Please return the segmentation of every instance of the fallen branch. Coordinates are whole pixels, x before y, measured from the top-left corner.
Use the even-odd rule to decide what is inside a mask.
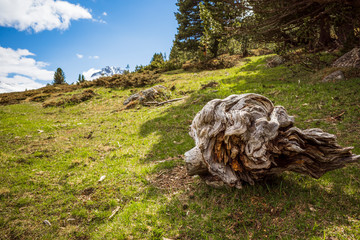
[[[163,105],[167,103],[178,101],[185,99],[183,98],[175,98],[177,99],[173,99],[162,102],[155,102],[157,101],[153,102],[144,102],[143,105],[147,106],[156,105],[154,106],[159,106]]]

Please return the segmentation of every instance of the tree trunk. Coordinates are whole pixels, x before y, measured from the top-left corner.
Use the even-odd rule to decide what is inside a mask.
[[[274,106],[270,100],[260,95],[254,94],[245,94],[241,95],[232,95],[222,100],[215,99],[206,104],[202,110],[196,115],[192,123],[190,134],[195,141],[196,146],[185,154],[185,159],[189,175],[202,175],[207,174],[219,178],[225,183],[233,187],[241,188],[243,182],[253,184],[267,176],[280,173],[284,171],[292,171],[307,174],[315,178],[319,178],[328,171],[343,167],[348,163],[354,162],[360,159],[360,155],[352,155],[350,147],[340,147],[336,142],[336,137],[319,129],[313,129],[301,130],[294,126],[294,117],[288,116],[285,109],[281,106]]]
[[[356,42],[355,31],[354,20],[358,18],[357,13],[359,10],[355,4],[354,2],[344,6],[347,6],[342,8],[346,9],[343,12],[343,17],[339,20],[338,20],[336,25],[335,26],[335,32],[337,36],[337,41],[341,48],[349,49],[354,47],[355,45],[356,47]]]
[[[211,47],[211,52],[214,58],[216,58],[218,55],[219,41],[216,37],[214,41],[214,42]]]
[[[248,55],[248,38],[247,36],[243,36],[242,38],[241,49],[242,57],[247,57]]]
[[[332,41],[330,30],[330,19],[328,15],[326,14],[320,19],[319,26],[320,30],[318,42],[318,47],[324,49],[331,47]]]

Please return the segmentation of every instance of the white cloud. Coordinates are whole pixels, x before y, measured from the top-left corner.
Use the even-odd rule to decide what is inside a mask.
[[[92,19],[93,22],[95,22],[103,24],[107,24],[107,22],[99,17],[97,18],[99,19]]]
[[[107,16],[108,15],[107,12],[103,12],[103,16]]]
[[[86,80],[94,80],[90,77],[95,73],[101,71],[101,70],[96,69],[92,68],[90,69],[89,70],[82,73],[84,76]]]
[[[99,56],[89,56],[89,59],[99,59]]]
[[[76,54],[77,58],[82,59],[84,56],[81,54]]]
[[[92,19],[92,15],[90,14],[89,10],[77,4],[77,5],[65,1],[57,0],[59,1],[51,0],[0,0],[0,26],[9,27],[13,27],[20,31],[31,30],[38,32],[45,30],[49,30],[58,29],[65,30],[69,27],[71,20],[86,19]]]
[[[36,56],[26,49],[20,49],[14,50],[10,48],[4,48],[0,46],[0,93],[16,91],[23,91],[26,89],[33,89],[38,88],[44,86],[44,85],[37,82],[34,80],[47,81],[52,80],[54,72],[44,69],[48,64],[34,59],[29,56]]]

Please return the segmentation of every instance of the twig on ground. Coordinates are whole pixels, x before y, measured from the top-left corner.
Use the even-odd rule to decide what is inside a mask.
[[[108,219],[110,220],[111,218],[115,216],[116,213],[120,210],[120,206],[117,206],[115,210],[112,211],[112,213]]]
[[[144,102],[143,105],[147,106],[156,105],[154,106],[159,106],[163,105],[167,103],[178,101],[185,99],[183,98],[175,98],[177,99],[173,99],[162,102]]]

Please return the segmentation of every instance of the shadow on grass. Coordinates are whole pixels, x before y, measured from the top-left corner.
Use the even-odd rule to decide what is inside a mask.
[[[151,133],[155,132],[161,136],[158,143],[154,144],[151,150],[142,161],[157,160],[181,155],[189,149],[193,147],[194,143],[188,133],[191,122],[195,115],[202,107],[205,103],[214,98],[219,97],[215,94],[210,94],[194,93],[182,104],[166,109],[163,114],[159,117],[146,122],[140,127],[140,136],[145,137]]]
[[[195,186],[192,190],[173,200],[164,208],[160,216],[164,218],[163,222],[170,222],[172,228],[177,229],[181,239],[270,239],[307,239],[311,237],[330,237],[341,238],[346,234],[357,239],[360,235],[359,226],[360,200],[358,196],[360,184],[354,182],[350,184],[343,179],[349,179],[360,172],[358,168],[350,167],[344,170],[336,171],[324,177],[331,186],[327,190],[315,180],[296,174],[284,174],[273,179],[258,183],[254,186],[245,186],[243,190],[229,189],[214,189],[202,184]],[[346,191],[349,187],[358,193],[349,195]]]
[[[161,236],[166,237],[177,237],[181,239],[244,239],[248,238],[259,239],[271,238],[304,239],[312,237],[331,237],[340,238],[346,235],[356,239],[360,237],[359,223],[360,201],[359,197],[360,181],[360,171],[358,165],[354,165],[328,173],[319,180],[293,173],[286,173],[274,178],[252,186],[245,186],[243,190],[229,189],[213,189],[202,183],[190,186],[190,190],[184,190],[180,196],[173,198],[159,213],[159,218],[166,222],[175,230]],[[141,127],[140,134],[143,137],[155,132],[160,135],[158,143],[154,144],[151,150],[142,161],[158,160],[183,154],[194,146],[194,142],[188,135],[189,126],[196,113],[209,101],[215,98],[222,98],[232,94],[239,94],[249,92],[254,92],[267,96],[273,101],[281,104],[293,111],[302,110],[303,114],[299,119],[312,118],[315,106],[303,107],[311,101],[318,102],[319,98],[329,99],[333,96],[324,96],[330,89],[330,85],[319,85],[300,86],[299,80],[302,76],[293,76],[292,72],[284,67],[269,69],[262,66],[264,59],[260,59],[239,70],[235,75],[222,79],[220,84],[225,86],[216,93],[208,90],[199,90],[195,92],[183,103],[166,109],[161,116],[144,123]],[[340,101],[339,105],[343,108],[348,100],[339,96]],[[328,114],[329,109],[317,109],[320,115]],[[308,123],[306,127],[317,127],[312,123]],[[333,90],[335,94],[341,94],[339,90]],[[176,231],[181,236],[174,236]],[[302,93],[303,97],[295,96]],[[335,85],[340,88],[340,83]],[[349,91],[355,90],[351,87]]]

